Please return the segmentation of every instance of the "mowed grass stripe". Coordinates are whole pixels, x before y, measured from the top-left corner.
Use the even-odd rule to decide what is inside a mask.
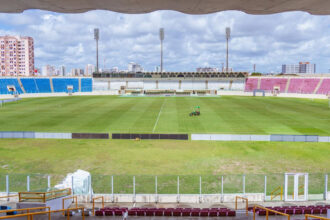
[[[11,130],[36,131],[71,132],[136,132],[151,133],[157,119],[162,103],[166,100],[155,129],[156,133],[226,133],[249,134],[272,134],[276,133],[291,134],[330,135],[330,111],[327,100],[293,99],[270,97],[241,97],[237,96],[209,97],[136,97],[126,98],[115,96],[75,96],[71,97],[60,97],[24,99],[16,103],[9,103],[0,109],[0,130],[5,131]],[[201,117],[189,117],[189,114],[197,104],[201,109]]]

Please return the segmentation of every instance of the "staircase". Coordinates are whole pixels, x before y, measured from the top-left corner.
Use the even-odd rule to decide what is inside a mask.
[[[52,78],[49,79],[50,81],[51,92],[54,93],[53,83]]]
[[[24,94],[25,93],[27,92],[25,90],[22,83],[21,82],[20,78],[17,78],[19,84]]]
[[[261,83],[261,78],[259,76],[258,81],[257,88],[259,91]]]
[[[314,94],[316,94],[322,84],[324,78],[320,78],[320,80],[313,93]]]
[[[285,93],[289,93],[288,92],[290,84],[291,78],[288,78],[287,85],[286,83]]]

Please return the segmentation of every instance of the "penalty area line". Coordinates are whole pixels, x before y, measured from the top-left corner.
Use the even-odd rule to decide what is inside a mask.
[[[157,119],[153,128],[152,134],[153,133],[154,133],[155,130],[157,126],[159,120],[160,114],[161,116],[162,109],[166,101],[166,99],[164,99],[164,101],[160,109]]]

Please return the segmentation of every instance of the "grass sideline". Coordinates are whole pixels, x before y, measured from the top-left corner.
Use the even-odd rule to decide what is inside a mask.
[[[199,186],[199,175],[203,175],[203,180],[206,184],[204,190],[214,193],[219,191],[219,179],[221,175],[225,175],[226,181],[225,188],[227,192],[241,192],[241,174],[246,174],[248,183],[247,190],[263,192],[263,174],[269,175],[270,190],[283,183],[283,172],[310,172],[310,185],[317,188],[318,192],[324,189],[322,186],[324,178],[323,174],[330,172],[329,167],[330,144],[326,143],[262,142],[225,142],[152,140],[141,141],[125,140],[48,140],[18,139],[1,139],[0,144],[0,178],[9,173],[15,176],[14,173],[33,174],[37,173],[46,174],[52,174],[53,183],[61,179],[68,173],[81,168],[92,173],[96,192],[110,192],[110,175],[115,175],[116,192],[127,193],[132,192],[132,176],[136,174],[137,192],[149,193],[154,191],[154,175],[159,176],[159,193],[176,193],[176,175],[183,176],[181,180],[182,186],[182,193],[194,193]],[[26,175],[18,175],[17,179],[26,184]],[[0,191],[4,185],[4,181],[0,181]],[[43,183],[46,187],[46,179],[44,178]],[[318,184],[312,184],[314,180]]]
[[[16,103],[9,103],[0,109],[0,131],[7,131],[82,132],[92,132],[153,133],[209,133],[250,134],[296,134],[319,135],[330,135],[330,110],[328,106],[328,100],[319,100],[267,97],[244,97],[234,96],[212,97],[130,97],[108,96],[74,96],[68,97],[34,98],[24,99]],[[201,106],[201,117],[189,117],[188,115],[196,105]]]

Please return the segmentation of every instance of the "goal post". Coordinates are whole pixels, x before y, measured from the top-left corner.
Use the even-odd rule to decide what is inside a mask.
[[[254,89],[256,90],[253,90],[253,96],[258,96],[258,94],[262,94],[260,95],[265,96],[265,90],[258,89]]]

